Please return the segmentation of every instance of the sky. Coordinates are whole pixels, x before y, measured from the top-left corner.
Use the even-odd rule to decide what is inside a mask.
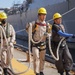
[[[13,6],[14,3],[21,3],[25,0],[0,0],[0,8],[8,8],[12,6]]]

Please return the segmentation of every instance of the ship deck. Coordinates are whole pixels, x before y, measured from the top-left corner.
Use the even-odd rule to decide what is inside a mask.
[[[22,51],[22,50],[18,48],[17,50],[17,47],[14,51],[14,59],[12,60],[12,64],[15,71],[16,69],[15,73],[16,71],[19,72],[23,71],[28,68],[29,62],[27,60],[27,53]],[[45,75],[59,75],[55,66],[55,65],[49,62],[45,61],[44,72]],[[31,57],[31,64],[30,69],[25,73],[19,75],[35,75],[33,69],[33,57]],[[75,75],[72,71],[71,74],[71,75]],[[18,60],[18,61],[17,62],[17,60]],[[15,65],[14,66],[14,64],[15,64]]]

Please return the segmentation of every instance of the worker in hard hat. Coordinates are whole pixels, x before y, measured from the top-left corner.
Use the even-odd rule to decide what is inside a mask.
[[[60,75],[64,75],[64,70],[66,73],[66,75],[72,75],[69,73],[72,68],[73,64],[73,60],[68,48],[67,43],[66,45],[66,40],[64,40],[61,44],[59,50],[59,60],[55,62],[56,67],[58,71],[59,74],[60,72]],[[56,55],[56,51],[58,44],[63,37],[67,37],[66,38],[70,37],[75,38],[75,35],[73,34],[69,34],[65,32],[65,29],[63,25],[62,24],[62,15],[59,13],[55,13],[53,16],[53,20],[54,22],[52,28],[52,42],[51,46],[52,44],[52,49],[55,55]]]
[[[49,23],[46,23],[45,19],[46,19],[47,12],[45,8],[42,7],[42,8],[40,8],[38,9],[38,19],[36,21],[31,22],[32,23],[32,28],[33,30],[32,30],[32,36],[33,36],[33,39],[36,42],[38,42],[41,38],[43,36],[42,40],[40,41],[40,43],[36,44],[35,43],[32,43],[32,53],[33,53],[33,60],[34,60],[33,65],[34,66],[34,71],[36,75],[44,75],[43,70],[44,70],[45,54],[46,53],[46,37],[44,34],[47,32],[47,33],[50,33],[51,32],[51,25]],[[29,24],[26,25],[26,31],[28,31],[28,28],[29,28]],[[44,36],[43,35],[44,35]]]
[[[15,40],[15,31],[13,27],[10,23],[7,22],[7,16],[5,12],[0,12],[0,19],[1,25],[3,28],[6,34],[6,37],[8,42],[8,46],[10,46],[10,56],[8,57],[11,57],[10,60],[13,56],[14,45],[13,44]],[[5,65],[3,62],[2,65],[4,71],[4,75],[7,75],[7,71],[8,65]],[[6,47],[6,42],[4,36],[3,37],[3,47]],[[5,56],[6,58],[6,53]],[[1,33],[1,29],[0,32]],[[1,38],[1,34],[0,35]]]

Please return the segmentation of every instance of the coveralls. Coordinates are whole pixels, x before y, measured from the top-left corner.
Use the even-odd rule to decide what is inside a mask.
[[[69,51],[68,47],[66,43],[66,40],[64,40],[61,44],[61,45],[59,49],[59,60],[55,62],[56,67],[59,73],[63,73],[65,71],[63,70],[70,71],[72,69],[73,61],[72,57]],[[74,35],[72,34],[65,33],[65,30],[63,25],[62,24],[58,25],[54,23],[52,27],[52,49],[56,57],[56,51],[58,44],[63,37],[71,37]]]
[[[9,47],[10,51],[10,56],[12,59],[13,55],[14,45],[13,44],[15,40],[15,31],[12,25],[8,23],[4,26],[2,25],[1,25],[3,28],[6,34],[6,37],[8,42],[8,46],[11,46]],[[3,48],[4,46],[6,50],[6,42],[4,38],[4,35],[3,37]],[[8,65],[6,65],[3,63],[1,64],[3,68],[6,68],[10,66]],[[0,31],[0,38],[1,36],[1,29]],[[5,55],[7,54],[3,53],[5,57],[7,56]]]
[[[32,22],[32,27],[34,29],[37,24],[38,28],[36,28],[36,30],[33,32],[33,39],[35,42],[38,42],[41,38],[43,36],[43,38],[40,43],[36,44],[35,43],[32,43],[32,53],[33,53],[33,59],[34,59],[34,62],[33,62],[34,64],[33,65],[34,65],[34,71],[35,73],[40,73],[40,72],[43,72],[43,69],[44,69],[44,62],[45,62],[45,53],[46,53],[46,37],[44,34],[47,32],[47,30],[50,32],[51,31],[51,25],[48,23],[47,25],[45,21],[41,22],[38,19],[36,22],[35,21]],[[26,26],[26,29],[28,29],[28,27],[29,25]],[[43,35],[44,35],[44,36]]]

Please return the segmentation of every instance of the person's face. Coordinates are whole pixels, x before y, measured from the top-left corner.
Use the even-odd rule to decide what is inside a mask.
[[[39,17],[40,22],[41,21],[45,21],[46,17],[46,14],[40,14]]]
[[[57,24],[61,24],[62,22],[62,18],[58,18],[53,21]]]
[[[1,24],[4,25],[6,24],[6,19],[1,19]]]

